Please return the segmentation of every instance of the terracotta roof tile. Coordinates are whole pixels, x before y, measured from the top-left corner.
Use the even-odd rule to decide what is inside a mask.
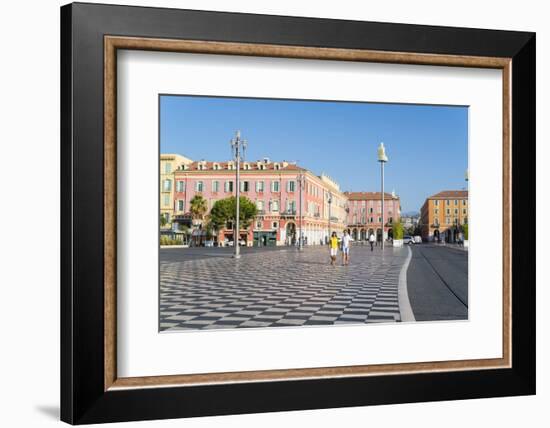
[[[377,200],[381,199],[381,192],[343,192],[348,198],[350,200]],[[397,194],[394,198],[391,193],[384,192],[384,198],[387,199],[399,199],[399,197]]]
[[[457,199],[468,198],[468,191],[464,190],[445,190],[428,197],[428,199]]]

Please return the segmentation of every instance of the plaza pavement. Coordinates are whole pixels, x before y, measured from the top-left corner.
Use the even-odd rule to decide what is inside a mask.
[[[353,246],[351,250],[351,262],[349,266],[342,266],[339,253],[337,266],[330,266],[327,246],[311,247],[299,252],[296,248],[261,249],[246,249],[239,260],[232,259],[230,251],[213,248],[160,250],[160,331],[234,328],[311,326],[320,325],[395,322],[401,321],[398,294],[399,275],[409,253],[409,249],[387,247],[383,252],[377,246],[372,253],[369,246]]]

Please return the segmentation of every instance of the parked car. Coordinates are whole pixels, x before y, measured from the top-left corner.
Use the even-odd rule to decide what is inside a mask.
[[[422,237],[418,235],[415,235],[413,238],[415,243],[422,243]]]
[[[408,235],[405,235],[403,238],[403,244],[413,244],[415,243],[414,238]]]

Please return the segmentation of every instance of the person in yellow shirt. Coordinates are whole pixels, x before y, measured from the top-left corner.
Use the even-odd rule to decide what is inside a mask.
[[[336,232],[332,232],[332,234],[329,242],[330,252],[331,261],[331,265],[334,265],[336,261],[338,249],[338,240]]]

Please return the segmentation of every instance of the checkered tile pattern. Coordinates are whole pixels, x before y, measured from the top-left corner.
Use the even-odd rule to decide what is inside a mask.
[[[383,253],[378,247],[373,253],[366,247],[352,247],[350,266],[330,265],[327,247],[310,247],[300,252],[295,249],[249,253],[236,260],[229,257],[209,257],[201,259],[174,261],[174,257],[161,261],[160,330],[183,330],[325,325],[348,323],[400,322],[398,299],[398,277],[406,255],[401,249],[386,248]]]

